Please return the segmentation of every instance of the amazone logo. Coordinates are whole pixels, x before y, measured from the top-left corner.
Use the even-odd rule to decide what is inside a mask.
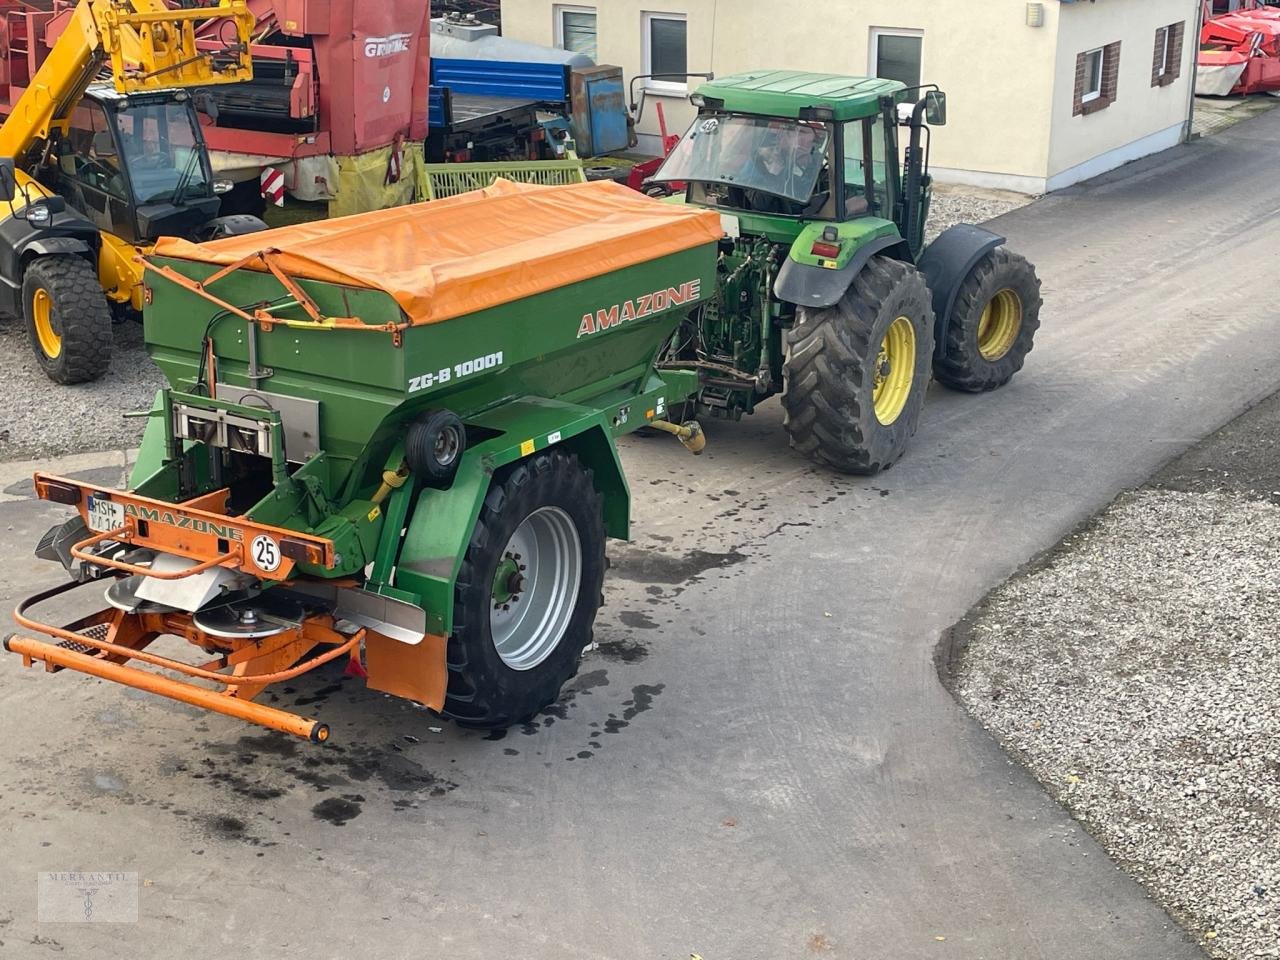
[[[209,535],[236,542],[243,542],[243,534],[241,530],[233,526],[215,523],[199,518],[177,515],[169,511],[130,504],[125,504],[125,514],[141,520],[158,523]]]
[[[701,279],[695,279],[677,287],[672,287],[639,297],[583,316],[577,338],[607,330],[624,322],[645,317],[679,306],[699,301],[701,293]]]

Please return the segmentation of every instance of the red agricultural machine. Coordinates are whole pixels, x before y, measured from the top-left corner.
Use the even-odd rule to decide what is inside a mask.
[[[1216,13],[1210,0],[1206,0],[1200,39],[1196,88],[1199,95],[1221,96],[1280,91],[1280,9],[1251,0],[1244,0],[1236,8]]]

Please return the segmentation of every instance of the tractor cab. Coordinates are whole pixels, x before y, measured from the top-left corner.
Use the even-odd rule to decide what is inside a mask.
[[[214,179],[190,95],[183,90],[127,95],[118,94],[110,84],[93,84],[78,107],[66,134],[50,141],[43,180],[98,229],[133,244],[148,244],[164,234],[203,240],[220,209],[220,183]]]
[[[761,214],[793,221],[770,223],[770,233],[798,235],[804,221],[845,222],[869,217],[892,221],[917,251],[921,244],[929,197],[928,156],[922,112],[908,99],[913,92],[896,81],[780,72],[764,72],[724,78],[703,85],[691,98],[700,113],[653,179],[657,182],[686,182],[687,202],[733,213]],[[945,123],[945,96],[932,89],[921,102],[932,124]],[[910,144],[900,169],[898,126],[911,129]]]

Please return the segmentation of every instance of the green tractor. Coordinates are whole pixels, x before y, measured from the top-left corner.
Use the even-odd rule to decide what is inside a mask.
[[[704,83],[691,98],[699,115],[650,183],[684,185],[684,193],[670,200],[720,211],[723,225],[716,296],[680,327],[660,358],[660,367],[698,370],[701,388],[692,402],[701,411],[735,420],[780,392],[791,445],[816,461],[846,473],[871,474],[894,464],[915,432],[931,374],[946,386],[974,393],[1001,387],[1022,367],[1039,324],[1040,284],[1031,263],[1004,248],[1005,238],[973,225],[953,226],[927,247],[923,244],[933,182],[928,171],[930,126],[946,124],[946,96],[934,86],[910,88],[895,80],[762,70]],[[900,149],[899,128],[908,131],[906,150]]]

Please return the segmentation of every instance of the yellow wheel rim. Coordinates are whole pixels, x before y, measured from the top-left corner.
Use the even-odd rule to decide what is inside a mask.
[[[1014,290],[1006,288],[999,291],[985,307],[980,319],[977,337],[979,352],[986,361],[995,361],[1001,359],[1012,349],[1021,329],[1023,312],[1021,299]]]
[[[911,322],[906,316],[900,316],[890,325],[881,344],[875,363],[873,397],[873,406],[876,417],[881,424],[887,426],[893,424],[901,415],[911,394],[916,364],[916,336]]]
[[[52,321],[53,301],[47,290],[40,288],[35,291],[32,300],[32,318],[37,341],[43,353],[50,359],[55,359],[60,355],[62,348],[62,337],[54,330]]]

